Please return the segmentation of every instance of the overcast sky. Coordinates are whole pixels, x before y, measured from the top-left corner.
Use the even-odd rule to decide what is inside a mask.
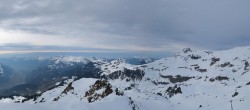
[[[219,50],[232,48],[239,46],[245,46],[250,44],[250,0],[0,0],[0,53],[23,52],[112,52],[117,53],[121,52],[156,53],[175,53],[185,47],[189,47],[197,49]]]

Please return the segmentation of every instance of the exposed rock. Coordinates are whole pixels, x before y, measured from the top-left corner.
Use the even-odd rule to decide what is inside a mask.
[[[53,101],[57,101],[61,98],[62,94],[66,94],[72,90],[74,90],[74,87],[72,87],[72,83],[71,81],[68,85],[61,94],[61,95],[54,98]]]
[[[238,71],[234,69],[231,71],[234,72],[234,73]]]
[[[123,90],[131,90],[132,88],[133,87],[128,87]]]
[[[210,66],[214,65],[216,62],[220,61],[220,58],[215,58],[214,56],[211,60]]]
[[[157,95],[162,96],[162,94],[161,93],[157,93]]]
[[[196,71],[202,72],[200,73],[207,72],[207,69],[199,69]]]
[[[107,96],[113,92],[112,87],[110,83],[107,82],[109,81],[103,80],[97,80],[94,85],[91,86],[89,90],[85,93],[85,97],[89,97],[87,98],[89,103],[93,102],[97,100],[100,100]],[[103,89],[105,90],[100,93],[95,93],[99,90],[101,89]]]
[[[133,70],[128,69],[124,68],[124,71],[118,70],[120,71],[116,71],[106,76],[106,79],[110,79],[114,80],[115,79],[119,79],[119,78],[123,80],[124,79],[128,80],[130,79],[134,81],[137,80],[142,80],[143,76],[144,78],[145,73],[144,71],[139,69]]]
[[[200,105],[199,108],[202,108],[202,105]]]
[[[116,95],[121,96],[125,95],[124,94],[123,92],[118,90],[118,88],[116,88],[115,91]]]
[[[187,55],[192,59],[196,59],[194,60],[199,59],[202,57],[198,55],[194,55],[192,54],[193,55]]]
[[[245,65],[244,70],[248,70],[249,64],[247,60],[245,63]]]
[[[249,82],[245,85],[250,85],[250,82]]]
[[[72,87],[72,83],[73,82],[69,83],[67,87],[66,87],[62,93],[67,94],[69,91],[74,90],[74,87]]]
[[[226,76],[217,76],[214,78],[210,78],[209,80],[210,82],[214,82],[215,80],[220,81],[224,80],[228,80],[230,79]]]
[[[193,66],[195,70],[202,73],[207,72],[207,69],[203,69],[199,67],[201,66],[197,66],[199,65],[198,64],[192,65],[190,66]]]
[[[22,100],[22,104],[23,103],[29,100],[33,99],[33,101],[36,101],[38,97],[39,97],[43,94],[36,94],[34,95],[28,96],[24,96],[25,98],[26,99]],[[41,101],[40,100],[40,102],[41,102]]]
[[[168,96],[171,97],[175,95],[176,94],[182,94],[182,91],[180,87],[177,87],[177,85],[173,86],[175,87],[170,87],[164,92],[167,93]]]
[[[234,65],[229,62],[225,62],[225,63],[218,66],[223,68],[228,66],[229,67],[233,67]]]
[[[43,98],[38,102],[42,103],[45,102],[44,98]]]
[[[236,96],[240,93],[236,92],[231,96],[234,97]]]
[[[139,109],[138,105],[137,107],[136,105],[132,99],[133,98],[129,97],[129,104],[131,105],[132,109],[133,110]]]
[[[224,80],[228,80],[230,79],[226,76],[219,76],[215,77],[215,80],[221,81]]]
[[[209,80],[210,82],[214,82],[216,80],[214,78],[210,78]]]
[[[53,101],[57,101],[61,98],[59,96],[55,98],[54,97]]]
[[[157,84],[164,85],[168,85],[170,83],[168,82],[157,82]]]
[[[211,51],[203,51],[208,54],[208,55],[214,53]]]
[[[193,51],[189,48],[184,48],[183,51],[185,53],[191,52]]]
[[[172,75],[164,76],[165,75],[160,75],[160,77],[164,78],[168,78],[169,79],[171,83],[175,83],[187,81],[192,78],[195,78],[193,77],[183,76],[177,75],[173,77]],[[166,83],[165,83],[163,84],[168,84]],[[159,84],[158,82],[157,84]]]

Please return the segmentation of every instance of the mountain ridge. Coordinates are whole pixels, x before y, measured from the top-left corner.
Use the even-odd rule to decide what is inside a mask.
[[[248,95],[250,80],[250,68],[249,64],[250,60],[250,46],[245,46],[223,51],[198,51],[187,48],[173,57],[160,59],[146,64],[138,65],[129,64],[122,60],[114,60],[110,62],[102,60],[92,60],[94,66],[100,69],[98,77],[95,78],[91,77],[87,78],[87,77],[78,78],[73,76],[63,81],[62,85],[56,87],[52,89],[39,94],[38,96],[29,98],[21,96],[10,99],[11,98],[5,98],[0,101],[1,105],[4,102],[22,102],[25,104],[37,104],[43,106],[51,106],[51,109],[55,109],[53,105],[64,104],[65,107],[80,109],[84,108],[89,109],[99,110],[102,108],[118,109],[113,105],[116,104],[122,106],[124,110],[132,109],[133,110],[143,110],[147,109],[151,110],[155,109],[159,110],[170,109],[176,110],[191,109],[211,109],[215,110],[226,109],[231,109],[231,103],[235,109],[247,110],[247,106],[250,101],[250,95]],[[71,105],[65,102],[72,101]]]

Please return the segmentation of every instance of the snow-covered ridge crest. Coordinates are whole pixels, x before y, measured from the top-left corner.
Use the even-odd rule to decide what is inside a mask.
[[[236,47],[232,49],[224,50],[217,51],[205,50],[196,50],[189,48],[185,48],[180,52],[175,55],[176,56],[183,56],[185,57],[193,55],[206,56],[211,55],[209,56],[213,55],[217,55],[221,57],[227,57],[225,56],[232,57],[236,57],[234,56],[243,57],[249,56],[250,46],[246,46],[244,47]]]

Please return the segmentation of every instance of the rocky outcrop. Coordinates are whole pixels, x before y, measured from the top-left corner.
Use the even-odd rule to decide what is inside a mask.
[[[193,66],[195,70],[202,73],[207,72],[207,69],[199,68],[201,67],[197,64],[193,65],[190,66]]]
[[[217,76],[214,78],[210,78],[209,80],[210,82],[214,82],[215,80],[219,81],[228,80],[230,79],[226,76]]]
[[[113,79],[111,80],[118,79],[122,79],[120,80],[126,79],[128,81],[133,80],[133,81],[137,80],[141,81],[145,74],[145,73],[144,71],[139,69],[133,70],[128,69],[124,68],[123,72],[122,70],[116,71],[104,77],[107,79]]]
[[[192,78],[193,78],[195,77],[182,76],[178,75],[174,76],[170,75],[164,76],[165,75],[160,75],[160,77],[169,79],[171,83],[175,83],[187,81]]]
[[[85,97],[87,97],[89,103],[94,102],[97,100],[100,100],[107,96],[113,92],[111,84],[107,82],[109,81],[106,80],[97,80],[94,85],[93,84],[87,92],[85,92]]]
[[[182,91],[180,87],[177,87],[177,85],[173,86],[175,87],[170,87],[164,92],[170,97],[171,97],[177,94],[182,94]]]
[[[220,58],[213,57],[211,60],[210,66],[211,66],[218,62],[219,60],[220,62]]]
[[[196,60],[201,58],[201,56],[192,54],[193,55],[188,55],[190,58]]]
[[[226,62],[218,66],[223,68],[226,67],[233,67],[234,65],[229,62]]]
[[[69,91],[74,90],[74,87],[72,87],[72,83],[73,82],[69,83],[67,87],[66,87],[62,93],[67,94]]]
[[[245,62],[244,70],[249,70],[249,66],[250,68],[249,64],[249,63],[250,62],[246,61]]]

